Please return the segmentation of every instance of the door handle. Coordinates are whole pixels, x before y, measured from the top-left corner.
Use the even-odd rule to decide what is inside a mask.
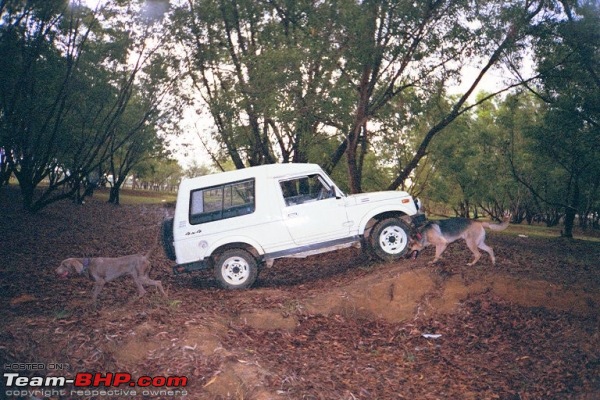
[[[293,213],[288,214],[288,217],[297,217],[298,215],[299,214],[295,212]]]

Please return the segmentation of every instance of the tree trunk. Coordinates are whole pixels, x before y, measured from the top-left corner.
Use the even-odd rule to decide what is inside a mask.
[[[564,229],[561,233],[561,236],[569,238],[573,237],[572,231],[573,229],[576,212],[576,210],[571,207],[567,207],[565,215],[564,224]]]
[[[23,208],[28,211],[35,212],[34,205],[34,199],[33,201],[34,196],[35,186],[24,180],[23,182],[19,181],[21,192],[23,203]]]
[[[121,182],[115,182],[115,183],[110,189],[110,193],[108,202],[117,205],[121,204],[120,203],[120,192]]]
[[[349,180],[349,189],[351,194],[361,193],[362,189],[361,187],[360,176],[357,163],[356,156],[356,152],[352,151],[349,151],[346,156],[347,156],[347,168]]]
[[[565,212],[564,226],[564,230],[562,233],[562,237],[573,238],[573,231],[574,223],[578,208],[580,200],[580,195],[579,184],[576,178],[574,181],[573,193],[570,206],[567,206]]]

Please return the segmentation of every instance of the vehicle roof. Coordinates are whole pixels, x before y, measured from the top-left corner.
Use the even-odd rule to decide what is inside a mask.
[[[183,179],[181,183],[181,187],[191,188],[202,187],[208,187],[225,183],[248,179],[253,177],[270,178],[284,178],[288,175],[294,175],[304,173],[313,173],[321,171],[320,165],[308,163],[281,163],[277,164],[270,164],[251,167],[230,171],[222,172],[190,178]]]

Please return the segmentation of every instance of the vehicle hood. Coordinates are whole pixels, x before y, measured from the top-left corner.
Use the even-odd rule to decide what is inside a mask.
[[[391,202],[396,201],[401,205],[401,199],[411,198],[407,192],[401,191],[380,191],[378,192],[361,193],[359,194],[349,195],[347,196],[349,204],[361,204],[379,202]]]

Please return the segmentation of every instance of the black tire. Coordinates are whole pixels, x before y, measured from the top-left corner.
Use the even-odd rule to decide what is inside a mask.
[[[163,221],[161,229],[161,240],[164,252],[168,259],[175,261],[176,257],[175,249],[173,243],[173,218],[171,218]]]
[[[408,251],[408,244],[411,230],[408,225],[398,218],[388,218],[377,223],[373,228],[369,236],[369,244],[372,251],[377,257],[384,261],[394,261],[403,258]]]
[[[245,289],[251,287],[257,278],[258,274],[258,268],[256,259],[248,251],[241,249],[231,249],[223,252],[217,258],[214,267],[214,274],[217,281],[222,288],[229,289]]]

